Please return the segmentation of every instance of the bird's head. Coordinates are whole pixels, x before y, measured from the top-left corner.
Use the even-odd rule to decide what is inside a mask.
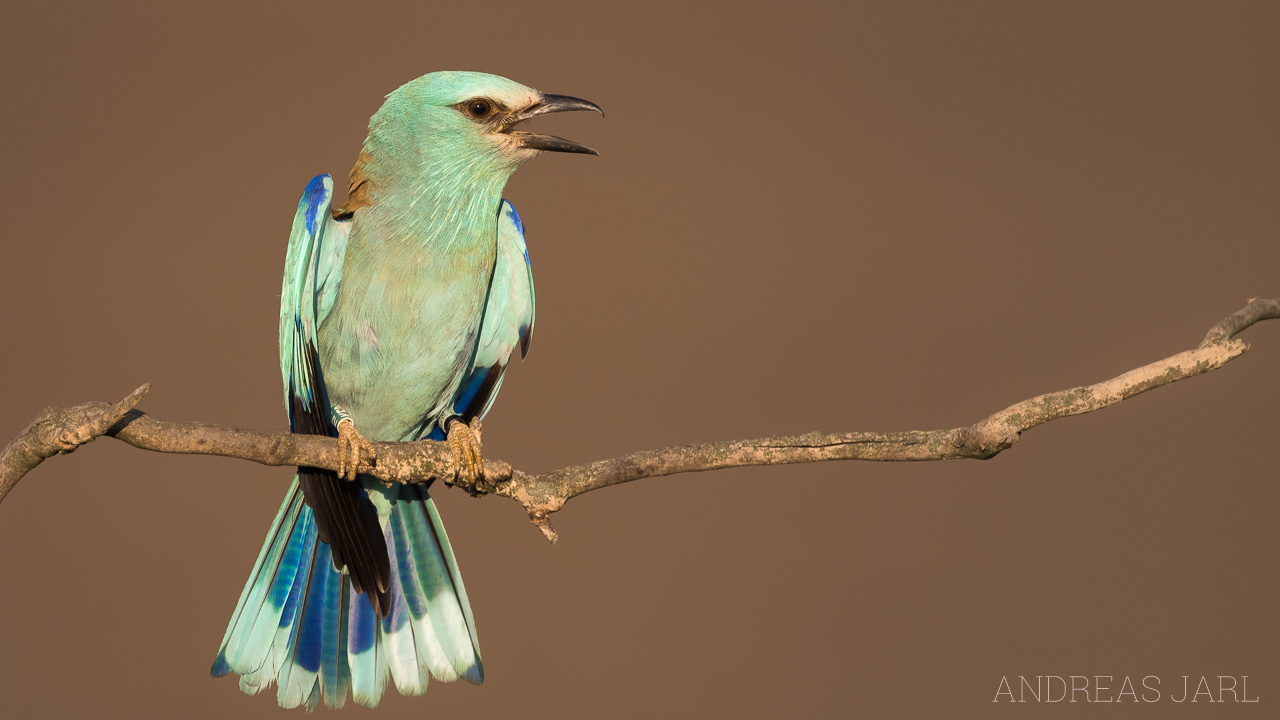
[[[529,132],[518,127],[525,121],[546,114],[578,110],[604,112],[594,103],[569,96],[546,94],[499,76],[475,72],[444,71],[428,74],[411,81],[390,94],[370,123],[370,139],[383,134],[400,153],[410,153],[428,163],[464,162],[477,170],[505,170],[511,172],[542,151],[596,154],[591,148],[559,137]]]

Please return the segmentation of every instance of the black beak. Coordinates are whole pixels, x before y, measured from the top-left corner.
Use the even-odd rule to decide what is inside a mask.
[[[545,151],[577,153],[599,155],[595,150],[569,140],[554,136],[513,130],[513,127],[534,117],[547,114],[570,111],[595,111],[604,116],[603,110],[597,105],[589,101],[565,95],[542,94],[539,101],[510,118],[501,131],[518,139],[521,147]]]

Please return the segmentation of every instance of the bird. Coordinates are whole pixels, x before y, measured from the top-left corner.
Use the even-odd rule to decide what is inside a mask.
[[[567,111],[603,112],[597,104],[576,97],[544,93],[497,75],[444,70],[418,77],[390,93],[369,123],[367,136],[351,171],[346,202],[334,209],[332,177],[320,174],[308,183],[298,204],[286,252],[280,316],[280,365],[291,432],[339,438],[339,470],[298,467],[234,611],[210,673],[214,678],[236,672],[241,690],[253,695],[275,684],[282,707],[343,707],[348,697],[369,709],[378,705],[390,678],[402,695],[421,695],[431,680],[482,683],[484,674],[475,623],[456,558],[426,484],[387,483],[357,471],[362,462],[377,462],[373,441],[446,441],[458,472],[451,482],[475,492],[484,478],[479,425],[497,395],[511,355],[528,352],[535,321],[535,295],[523,222],[502,194],[511,175],[541,152],[599,154],[574,141],[520,129],[530,118]]]

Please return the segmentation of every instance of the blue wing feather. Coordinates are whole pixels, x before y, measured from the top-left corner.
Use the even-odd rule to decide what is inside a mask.
[[[318,330],[336,301],[351,223],[334,220],[329,212],[334,188],[330,175],[319,175],[308,184],[297,207],[287,253],[281,294],[280,337],[281,370],[291,430],[296,433],[337,436],[333,411],[327,395],[318,347]],[[333,472],[304,468],[298,473],[305,501],[313,510],[319,540],[330,544],[334,567],[348,570],[352,584],[379,608],[380,614],[389,610],[390,600],[386,591],[390,571],[375,509],[358,483],[339,480]]]
[[[504,200],[500,203],[497,221],[497,253],[479,340],[470,371],[460,388],[454,404],[454,412],[467,420],[486,415],[495,398],[511,355],[519,345],[522,357],[527,355],[535,320],[535,297],[531,266],[522,223],[512,204]]]
[[[328,216],[333,192],[332,178],[326,174],[313,178],[307,186],[299,203],[287,251],[281,298],[279,347],[286,406],[294,432],[311,424],[318,426],[311,432],[328,430],[330,412],[316,353],[318,328],[332,307],[338,291],[350,224],[331,221]]]

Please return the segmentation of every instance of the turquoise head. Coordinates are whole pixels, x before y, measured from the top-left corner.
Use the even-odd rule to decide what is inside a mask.
[[[377,164],[377,175],[395,174],[406,180],[453,183],[470,179],[506,180],[520,165],[544,151],[596,154],[594,150],[563,138],[524,131],[517,126],[536,116],[566,111],[585,110],[603,113],[595,103],[573,97],[543,93],[500,76],[476,72],[445,71],[430,73],[409,82],[392,92],[371,120],[364,152]]]

